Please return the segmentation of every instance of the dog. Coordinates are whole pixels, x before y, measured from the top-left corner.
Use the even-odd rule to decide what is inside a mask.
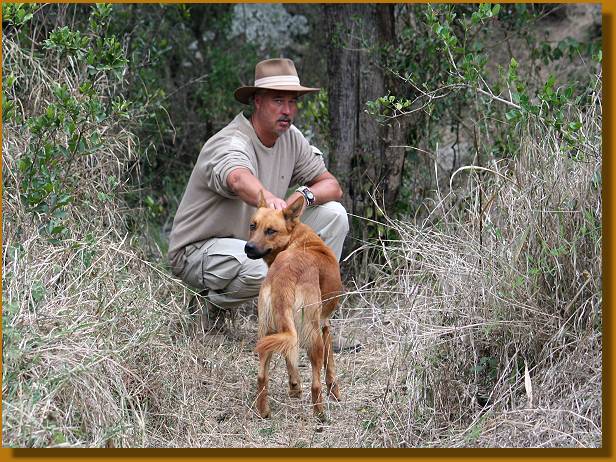
[[[339,264],[336,255],[309,226],[300,222],[300,216],[304,207],[304,198],[300,197],[281,211],[267,207],[262,191],[260,190],[257,209],[250,222],[250,237],[245,246],[245,252],[250,259],[263,258],[269,268],[259,293],[258,308],[259,339],[255,348],[259,358],[259,370],[257,380],[257,410],[262,418],[269,418],[271,414],[268,399],[269,363],[274,352],[280,353],[285,357],[289,380],[289,395],[297,399],[302,395],[298,367],[299,346],[306,348],[311,363],[312,373],[311,393],[314,413],[321,421],[325,421],[321,382],[321,368],[325,368],[325,380],[329,395],[339,402],[340,392],[336,377],[329,318],[336,308],[342,288]]]

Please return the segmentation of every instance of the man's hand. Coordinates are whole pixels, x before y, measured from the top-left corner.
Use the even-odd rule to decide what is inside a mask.
[[[272,208],[276,210],[282,210],[287,207],[287,202],[284,200],[272,194],[268,191],[264,191],[264,196],[267,207]]]

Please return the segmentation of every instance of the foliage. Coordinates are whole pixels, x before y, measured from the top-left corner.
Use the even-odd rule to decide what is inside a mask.
[[[110,118],[127,118],[125,101],[120,95],[114,96],[113,87],[119,80],[127,63],[118,40],[114,35],[104,36],[99,35],[109,17],[107,6],[95,5],[89,19],[91,28],[83,33],[65,26],[55,28],[37,51],[37,60],[53,62],[57,69],[68,68],[74,70],[75,80],[69,83],[60,81],[51,85],[48,102],[28,115],[18,111],[14,101],[24,100],[23,93],[27,88],[19,81],[30,77],[23,70],[10,66],[4,69],[9,72],[3,83],[3,123],[24,125],[30,137],[25,151],[17,163],[20,186],[20,197],[29,211],[39,217],[41,225],[52,239],[60,239],[67,230],[64,222],[69,207],[79,195],[80,182],[76,169],[80,163],[79,159],[98,157],[102,146],[100,125]],[[20,12],[24,10],[17,5],[17,9],[7,16],[9,28],[21,28],[31,14],[24,16]],[[24,18],[15,21],[13,17]]]
[[[545,124],[558,130],[563,143],[563,150],[575,156],[582,155],[584,148],[580,143],[580,122],[570,118],[571,109],[585,104],[593,98],[592,79],[601,62],[600,37],[591,37],[586,44],[567,37],[554,45],[540,39],[531,27],[547,12],[542,8],[535,12],[532,5],[511,5],[505,16],[501,14],[501,5],[481,4],[475,7],[464,5],[428,5],[413,9],[401,7],[400,15],[404,23],[398,47],[388,46],[383,49],[389,58],[388,70],[406,86],[406,93],[385,95],[366,104],[366,110],[384,125],[400,117],[415,117],[414,129],[409,140],[411,146],[421,145],[421,150],[437,151],[443,132],[434,129],[445,122],[456,135],[453,151],[454,156],[449,175],[453,173],[457,163],[472,161],[474,157],[484,158],[484,162],[490,158],[512,157],[518,154],[520,145],[516,141],[518,127],[528,122]],[[567,81],[567,74],[551,72],[564,60],[586,59],[595,64],[585,73]],[[523,42],[528,48],[503,53],[503,47],[494,47],[486,40],[488,36],[505,44],[514,41]],[[456,146],[463,138],[473,147],[463,160],[456,155]],[[399,204],[399,210],[411,211],[417,209],[421,196],[410,204]],[[477,145],[477,140],[485,137],[495,142]],[[535,76],[547,73],[546,80],[538,82]],[[414,172],[416,164],[412,162],[408,167]]]
[[[16,27],[22,26],[30,21],[38,7],[37,3],[2,3],[2,15],[3,23],[6,23]]]
[[[61,224],[66,207],[75,195],[68,180],[75,157],[95,155],[100,135],[96,133],[96,125],[110,118],[124,119],[128,125],[138,120],[133,128],[139,139],[138,151],[142,152],[133,177],[137,193],[126,196],[132,206],[144,207],[153,221],[165,220],[173,213],[195,157],[204,141],[237,113],[239,106],[228,96],[241,84],[240,77],[252,73],[255,49],[249,44],[231,47],[227,34],[231,18],[228,5],[116,5],[96,4],[89,9],[83,6],[47,5],[47,17],[62,19],[69,9],[73,9],[73,24],[49,28],[49,21],[44,21],[37,5],[3,4],[5,35],[17,37],[19,46],[32,48],[41,59],[54,61],[54,66],[75,69],[79,80],[71,85],[59,84],[48,107],[39,115],[32,114],[27,123],[34,137],[28,153],[19,164],[24,177],[22,195],[34,212],[48,214],[49,230],[58,235],[65,229]],[[14,102],[20,99],[19,84],[11,73],[5,72],[3,90],[3,120],[21,122]],[[23,32],[23,25],[33,21],[41,32],[37,38]],[[169,168],[170,163],[183,168]]]
[[[298,103],[299,115],[296,124],[310,143],[326,151],[331,142],[329,139],[329,124],[328,95],[326,90],[323,89],[314,96],[306,99],[301,99]]]
[[[564,151],[561,128],[534,120],[518,126],[521,149],[514,158],[493,160],[481,175],[469,175],[462,187],[436,193],[434,204],[425,218],[383,216],[380,223],[394,231],[397,237],[366,244],[366,251],[385,258],[368,258],[370,264],[354,280],[361,299],[367,298],[372,311],[361,319],[373,321],[371,329],[380,333],[401,357],[391,361],[395,386],[387,385],[391,395],[403,389],[374,423],[377,428],[392,424],[413,447],[439,435],[444,446],[595,446],[600,444],[601,403],[599,398],[601,385],[602,327],[601,185],[597,180],[601,167],[601,79],[597,75],[592,86],[595,98],[572,110],[571,117],[582,124],[581,134],[586,151],[584,162]],[[574,419],[583,414],[586,423],[558,419],[556,409],[565,410]],[[463,430],[441,432],[434,428],[451,428],[452,421]]]

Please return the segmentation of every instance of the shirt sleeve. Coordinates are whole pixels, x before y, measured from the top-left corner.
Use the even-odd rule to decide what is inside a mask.
[[[291,185],[302,185],[306,184],[327,171],[321,151],[317,148],[311,145],[305,140],[303,140],[302,146],[295,165],[291,181]]]
[[[257,175],[253,164],[248,154],[245,149],[245,145],[241,140],[233,139],[223,144],[223,146],[213,147],[203,163],[200,169],[208,188],[220,195],[224,197],[232,199],[238,197],[235,193],[229,189],[227,182],[228,175],[234,170],[238,168],[247,168],[253,175]]]

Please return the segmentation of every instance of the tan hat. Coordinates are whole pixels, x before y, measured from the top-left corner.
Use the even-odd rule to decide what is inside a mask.
[[[314,88],[304,87],[300,85],[300,81],[293,61],[289,59],[270,59],[259,62],[255,68],[255,77],[254,86],[246,86],[236,89],[234,93],[236,100],[244,104],[249,104],[249,99],[258,89],[265,89],[297,92],[301,95],[313,92],[318,92],[321,88]]]

